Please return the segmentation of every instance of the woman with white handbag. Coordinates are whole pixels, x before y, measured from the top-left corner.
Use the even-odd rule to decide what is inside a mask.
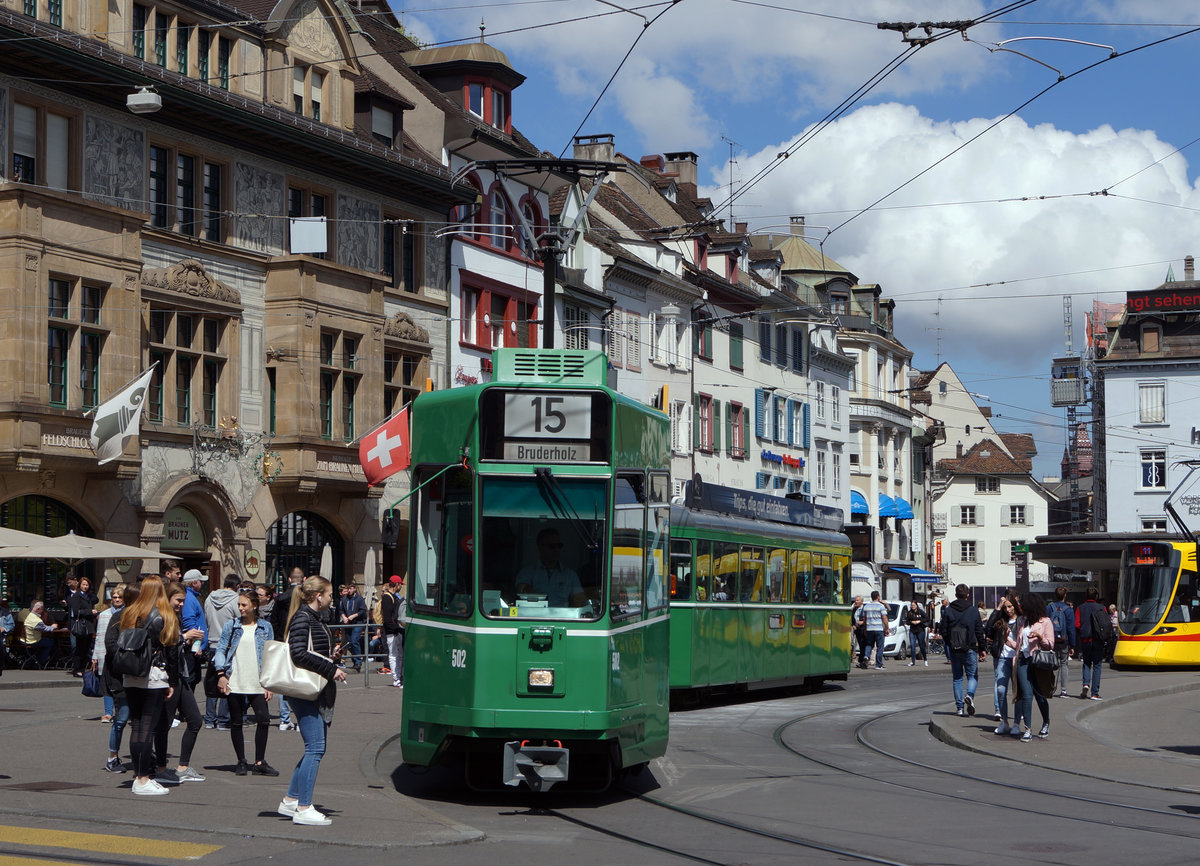
[[[278,772],[266,762],[265,757],[270,720],[267,704],[273,695],[260,686],[263,646],[274,637],[271,623],[259,617],[259,599],[256,591],[240,590],[237,597],[238,617],[225,623],[216,647],[214,665],[218,672],[218,688],[229,700],[231,737],[237,759],[235,773],[241,777],[251,772],[256,775],[279,776]],[[253,710],[256,722],[255,745],[255,763],[248,767],[245,757],[243,722],[248,708]]]
[[[313,575],[293,589],[286,635],[291,658],[296,667],[315,672],[327,681],[315,700],[289,696],[289,705],[304,742],[305,750],[293,773],[287,792],[278,806],[278,814],[291,817],[294,824],[318,826],[330,825],[331,820],[312,805],[313,791],[320,761],[325,751],[327,729],[332,719],[336,693],[336,683],[346,680],[346,673],[336,665],[341,648],[335,644],[328,628],[319,618],[319,614],[329,608],[333,599],[331,583],[323,577]]]

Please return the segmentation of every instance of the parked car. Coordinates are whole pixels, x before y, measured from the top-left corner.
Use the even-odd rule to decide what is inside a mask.
[[[884,646],[884,656],[901,660],[906,659],[911,649],[911,644],[908,626],[901,622],[901,613],[908,603],[886,602],[888,609],[888,615],[891,632],[885,639]]]

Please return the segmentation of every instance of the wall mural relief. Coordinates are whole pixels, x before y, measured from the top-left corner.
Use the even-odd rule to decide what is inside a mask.
[[[381,216],[379,205],[346,195],[339,195],[338,202],[337,242],[338,260],[341,264],[360,269],[375,272],[379,271],[380,223]]]
[[[8,153],[7,143],[9,138],[7,124],[8,111],[7,106],[7,90],[0,88],[0,178],[7,178],[11,169]]]
[[[285,204],[285,178],[281,175],[245,163],[236,163],[234,177],[234,209],[238,215],[234,217],[234,228],[236,244],[241,247],[270,254],[280,254],[286,252],[285,233],[287,226]]]
[[[142,131],[89,115],[86,119],[84,138],[84,194],[109,204],[140,212],[146,210],[144,185],[145,167],[145,139]]]

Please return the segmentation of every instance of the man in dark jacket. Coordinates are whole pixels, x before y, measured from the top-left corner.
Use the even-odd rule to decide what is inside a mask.
[[[1086,590],[1086,601],[1077,608],[1075,622],[1079,651],[1082,658],[1082,699],[1101,700],[1099,689],[1106,642],[1103,637],[1093,633],[1093,612],[1099,612],[1107,622],[1109,616],[1103,605],[1098,602],[1098,587],[1092,583]]]
[[[986,650],[986,637],[978,610],[970,599],[970,588],[964,584],[958,584],[955,590],[956,600],[948,605],[943,611],[940,628],[952,669],[954,695],[957,716],[975,715],[974,698],[977,686],[978,662],[979,655]],[[966,681],[964,694],[964,673]]]
[[[344,630],[344,646],[356,672],[360,672],[363,654],[362,637],[367,617],[367,611],[365,600],[357,591],[356,585],[349,581],[344,587],[340,611],[340,623],[350,627]]]

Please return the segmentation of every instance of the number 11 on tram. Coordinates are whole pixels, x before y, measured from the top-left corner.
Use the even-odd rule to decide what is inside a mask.
[[[493,382],[420,395],[412,406],[412,488],[409,541],[408,620],[406,629],[401,744],[406,764],[461,766],[473,788],[525,784],[537,791],[565,781],[573,787],[604,789],[621,770],[636,769],[665,752],[668,732],[668,604],[665,561],[670,509],[670,436],[667,416],[607,388],[607,358],[595,351],[502,349],[495,352]]]

